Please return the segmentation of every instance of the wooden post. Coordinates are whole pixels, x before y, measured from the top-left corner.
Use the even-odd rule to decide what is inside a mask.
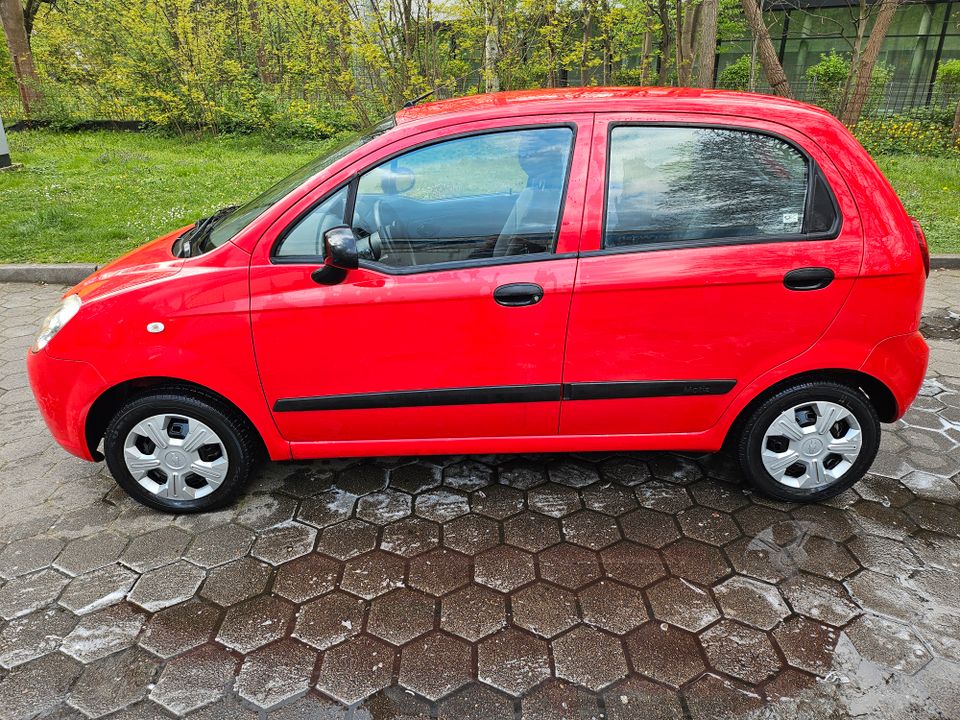
[[[9,152],[9,148],[3,124],[2,117],[0,117],[0,170],[11,167],[12,163]]]

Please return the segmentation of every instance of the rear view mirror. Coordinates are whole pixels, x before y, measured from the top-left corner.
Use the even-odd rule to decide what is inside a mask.
[[[414,188],[416,181],[415,173],[411,169],[391,163],[385,170],[381,170],[382,174],[381,181],[381,188],[384,195],[395,195],[407,193]]]
[[[347,271],[359,268],[359,259],[356,238],[352,229],[344,224],[329,229],[323,234],[324,246],[324,266],[313,272],[312,279],[319,284],[332,285],[340,282],[346,277]]]

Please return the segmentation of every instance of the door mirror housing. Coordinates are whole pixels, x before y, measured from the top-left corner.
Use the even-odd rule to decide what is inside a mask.
[[[323,234],[324,248],[324,265],[312,273],[312,279],[319,284],[330,285],[337,284],[345,279],[348,271],[359,268],[359,256],[355,234],[349,226],[339,225],[329,229]]]

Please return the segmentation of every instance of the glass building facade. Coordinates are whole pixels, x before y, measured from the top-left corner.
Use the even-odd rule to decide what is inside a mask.
[[[936,102],[934,87],[938,67],[945,61],[960,58],[960,1],[932,2],[913,0],[899,8],[884,42],[878,61],[890,67],[893,74],[887,85],[887,109],[896,110]],[[802,96],[807,83],[806,70],[820,61],[822,55],[835,51],[848,56],[852,53],[857,36],[859,3],[836,0],[795,0],[791,2],[768,0],[765,11],[768,27],[788,79],[797,86],[797,94]],[[752,40],[748,37],[722,42],[719,47],[718,72],[741,57],[752,53]],[[872,7],[862,42],[865,46],[877,9]]]

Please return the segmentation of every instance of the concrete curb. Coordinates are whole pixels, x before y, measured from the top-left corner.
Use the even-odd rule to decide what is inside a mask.
[[[73,285],[79,282],[95,271],[100,266],[93,264],[9,264],[0,266],[0,282],[16,282]],[[931,269],[960,269],[960,254],[931,255]]]
[[[75,285],[94,272],[100,266],[93,264],[7,264],[0,266],[0,282],[11,282],[42,283],[54,285]]]

